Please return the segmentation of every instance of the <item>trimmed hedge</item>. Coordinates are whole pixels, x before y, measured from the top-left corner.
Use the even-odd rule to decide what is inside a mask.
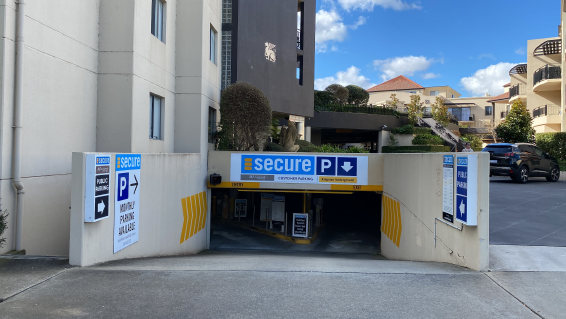
[[[415,136],[412,142],[413,145],[444,145],[444,140],[439,136],[434,135],[430,134],[423,134]]]
[[[451,150],[450,146],[445,146],[423,145],[418,145],[414,146],[382,146],[382,153],[433,153],[446,152],[450,152]]]
[[[300,147],[298,152],[317,152],[318,147],[311,143],[307,141],[303,140],[297,140],[296,142],[295,140],[295,145],[299,145]]]
[[[265,144],[264,149],[265,152],[285,152],[284,148],[280,145],[275,143],[269,142]]]
[[[559,132],[555,133],[542,133],[536,134],[536,145],[542,149],[543,151],[548,152],[551,156],[555,157],[560,160],[566,161],[566,132]]]
[[[391,131],[392,134],[414,134],[414,129],[416,128],[412,125],[408,124],[409,125],[400,126],[402,127],[393,128]]]
[[[415,135],[432,134],[432,129],[427,127],[415,127],[414,129],[414,133]]]

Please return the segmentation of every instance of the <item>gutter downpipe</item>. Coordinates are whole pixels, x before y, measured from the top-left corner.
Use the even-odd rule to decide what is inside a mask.
[[[24,37],[25,0],[18,0],[17,7],[17,11],[16,55],[15,84],[15,96],[14,115],[12,161],[12,170],[13,184],[16,190],[16,250],[22,250],[23,209],[24,205],[24,195],[25,193],[24,186],[21,181],[21,156],[22,134],[23,89]]]

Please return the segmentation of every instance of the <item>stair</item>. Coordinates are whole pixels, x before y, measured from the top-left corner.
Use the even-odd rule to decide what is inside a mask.
[[[441,137],[451,147],[453,152],[456,150],[460,152],[465,148],[465,142],[461,138],[445,127],[441,124],[436,121],[432,118],[418,118],[418,125],[422,127],[427,127],[431,128],[433,133]]]

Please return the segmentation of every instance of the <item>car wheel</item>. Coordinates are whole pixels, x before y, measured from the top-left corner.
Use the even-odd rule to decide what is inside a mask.
[[[556,182],[559,180],[560,176],[560,172],[559,168],[555,166],[556,167],[553,167],[551,171],[550,176],[546,177],[547,181],[552,182]]]
[[[517,182],[524,184],[528,182],[529,175],[529,171],[527,167],[526,166],[522,166],[519,171],[517,178]]]

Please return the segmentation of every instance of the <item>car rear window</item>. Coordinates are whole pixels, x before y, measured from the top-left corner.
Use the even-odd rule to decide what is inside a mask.
[[[493,146],[488,146],[481,151],[486,152],[492,152],[495,154],[502,154],[514,152],[512,146],[500,145],[502,146],[495,145]]]

